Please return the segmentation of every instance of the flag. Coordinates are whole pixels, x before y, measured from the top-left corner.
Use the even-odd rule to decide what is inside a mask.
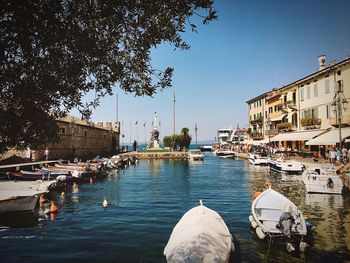
[[[135,125],[138,125],[138,121],[137,122],[136,120]]]
[[[173,94],[173,101],[175,104],[175,91]]]

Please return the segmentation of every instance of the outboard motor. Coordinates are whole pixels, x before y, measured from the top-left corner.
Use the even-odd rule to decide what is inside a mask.
[[[290,237],[291,235],[292,227],[294,223],[294,219],[291,213],[285,212],[280,217],[278,225],[276,227],[281,230],[284,235]]]

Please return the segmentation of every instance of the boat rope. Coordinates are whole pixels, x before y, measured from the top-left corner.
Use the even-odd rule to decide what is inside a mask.
[[[272,241],[272,239],[271,235],[268,235],[269,239],[268,248],[265,261],[267,261],[270,249]]]

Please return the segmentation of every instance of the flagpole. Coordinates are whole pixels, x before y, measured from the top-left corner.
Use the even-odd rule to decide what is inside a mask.
[[[175,129],[176,131],[175,126],[175,91],[173,94],[173,135],[175,135]]]
[[[138,121],[136,121],[137,132],[137,136],[136,141],[138,144]]]
[[[116,122],[118,122],[118,94],[116,94]]]

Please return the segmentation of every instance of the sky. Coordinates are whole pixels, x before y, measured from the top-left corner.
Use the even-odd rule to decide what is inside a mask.
[[[169,66],[174,68],[172,87],[158,93],[153,97],[136,97],[132,94],[126,94],[118,86],[113,89],[118,95],[118,119],[121,123],[121,133],[126,136],[121,139],[121,143],[129,143],[136,140],[140,143],[149,141],[153,117],[155,111],[160,122],[160,139],[173,133],[173,93],[176,97],[175,112],[175,123],[176,133],[180,133],[183,127],[189,128],[193,143],[196,139],[195,130],[196,123],[198,128],[197,141],[207,141],[214,142],[218,129],[223,128],[248,127],[248,108],[246,101],[274,88],[278,88],[318,71],[318,57],[325,54],[327,66],[331,60],[341,61],[350,56],[350,0],[321,1],[257,0],[244,1],[228,0],[214,0],[214,7],[217,11],[218,19],[205,26],[197,22],[198,34],[190,30],[182,35],[184,40],[192,47],[186,51],[173,51],[173,47],[165,44],[152,51],[151,62],[155,68],[164,69]],[[92,116],[92,121],[116,121],[117,116],[116,95],[105,97]]]

